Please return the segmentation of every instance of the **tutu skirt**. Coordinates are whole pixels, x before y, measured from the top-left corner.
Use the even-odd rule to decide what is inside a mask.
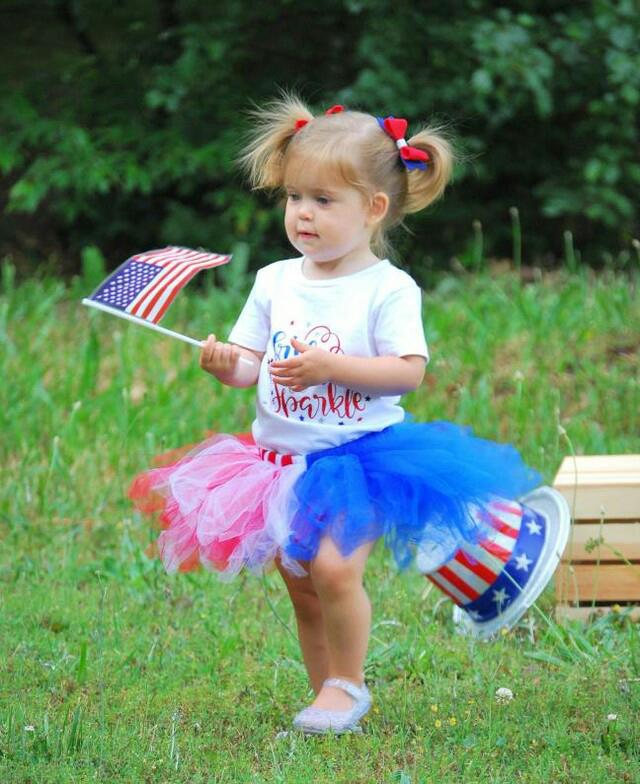
[[[382,537],[400,569],[413,562],[417,549],[427,543],[442,564],[463,544],[479,542],[488,535],[489,525],[483,522],[483,511],[495,497],[516,499],[540,484],[540,476],[525,464],[515,448],[475,437],[469,429],[447,422],[420,423],[406,421],[333,448],[304,455],[279,455],[233,435],[216,435],[204,441],[179,460],[137,476],[128,493],[141,512],[159,513],[163,530],[156,545],[168,572],[191,569],[201,564],[230,578],[244,567],[259,573],[270,567],[276,556],[291,573],[305,575],[303,562],[314,559],[321,537],[329,535],[345,557],[362,544]]]

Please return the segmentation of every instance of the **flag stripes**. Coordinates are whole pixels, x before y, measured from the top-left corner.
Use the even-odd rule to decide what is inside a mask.
[[[114,271],[98,288],[91,296],[91,300],[105,307],[131,315],[157,325],[178,293],[199,271],[227,263],[232,258],[228,255],[212,253],[173,246],[134,255]]]
[[[516,504],[496,501],[487,506],[487,510],[473,509],[474,518],[493,528],[491,536],[474,546],[468,545],[463,549],[459,549],[448,562],[427,576],[432,582],[458,605],[464,606],[482,597],[496,581],[511,558],[519,535],[522,522],[522,509]]]
[[[225,263],[230,258],[224,255],[203,253],[184,248],[168,248],[161,251],[149,252],[132,257],[132,261],[150,263],[163,268],[162,272],[140,292],[126,310],[132,314],[155,323],[160,321],[177,293],[200,270]]]
[[[451,598],[454,603],[461,606],[467,604],[469,601],[468,597],[459,591],[443,577],[440,574],[440,569],[439,572],[427,574],[427,578],[433,583],[444,593]]]
[[[459,550],[454,557],[456,561],[469,570],[474,570],[478,576],[488,584],[494,582],[498,575],[497,573],[478,560],[473,558],[463,551]]]

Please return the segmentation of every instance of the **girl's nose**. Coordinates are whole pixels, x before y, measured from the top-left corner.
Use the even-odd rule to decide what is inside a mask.
[[[298,213],[300,218],[305,219],[311,219],[312,215],[312,204],[310,200],[304,199],[300,201]]]

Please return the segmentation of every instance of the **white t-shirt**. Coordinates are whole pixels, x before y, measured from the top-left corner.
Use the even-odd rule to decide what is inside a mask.
[[[251,432],[258,445],[283,454],[305,454],[339,445],[370,432],[379,431],[404,419],[404,411],[399,404],[400,396],[377,396],[331,383],[310,387],[299,393],[273,383],[268,367],[271,362],[295,356],[290,338],[336,353],[361,357],[418,355],[429,358],[422,322],[420,289],[409,275],[384,260],[351,275],[322,280],[308,279],[303,275],[303,257],[275,262],[259,270],[251,293],[229,337],[229,342],[264,353],[258,379],[256,413]]]

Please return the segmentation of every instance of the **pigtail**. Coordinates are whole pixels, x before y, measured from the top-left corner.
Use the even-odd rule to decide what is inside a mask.
[[[314,116],[296,95],[283,92],[280,98],[249,112],[253,122],[253,127],[249,134],[245,149],[238,161],[245,171],[254,189],[277,189],[283,185],[283,163],[288,146],[301,124],[299,121],[310,121]]]
[[[419,211],[438,199],[443,193],[451,177],[454,160],[454,153],[452,145],[445,136],[441,127],[426,127],[406,141],[409,145],[424,151],[429,155],[429,162],[425,170],[417,169],[407,173],[407,191],[406,198],[402,207],[402,212],[406,214]]]

